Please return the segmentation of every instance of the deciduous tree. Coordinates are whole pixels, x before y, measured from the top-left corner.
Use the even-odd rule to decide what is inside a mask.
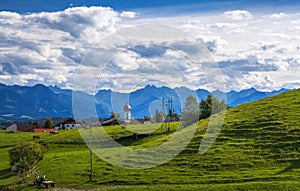
[[[41,144],[33,142],[28,142],[26,143],[20,143],[16,145],[11,149],[9,150],[10,164],[12,168],[13,169],[24,178],[32,169],[37,162],[43,158],[43,154],[45,150]]]
[[[198,121],[199,119],[199,114],[200,114],[198,102],[197,102],[196,98],[191,95],[189,96],[188,96],[185,103],[185,107],[183,108],[182,115],[181,119],[182,123],[183,126],[187,126],[192,124]]]
[[[44,128],[53,128],[52,118],[51,120],[51,118],[47,118],[45,121],[44,126]]]

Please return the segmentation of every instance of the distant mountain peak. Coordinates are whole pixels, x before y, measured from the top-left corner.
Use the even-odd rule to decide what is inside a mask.
[[[42,84],[37,84],[31,87],[14,85],[10,86],[0,84],[1,89],[0,94],[0,118],[7,120],[21,119],[24,115],[33,118],[60,117],[73,117],[72,102],[72,90],[66,89],[62,89],[56,86],[46,86]],[[79,92],[83,101],[91,98],[95,99],[96,110],[99,116],[104,117],[108,117],[112,111],[112,99],[120,98],[120,100],[128,98],[132,108],[132,115],[136,118],[142,118],[150,115],[149,110],[150,104],[159,101],[163,98],[174,97],[174,102],[173,104],[175,112],[180,113],[181,106],[178,102],[180,96],[183,96],[182,92],[194,92],[197,94],[198,100],[204,99],[211,93],[204,89],[192,90],[183,86],[182,87],[170,88],[165,86],[159,87],[155,85],[146,85],[146,86],[130,93],[119,93],[109,89],[103,90],[99,90],[94,96],[84,92]],[[242,104],[278,94],[288,90],[285,89],[275,90],[271,92],[261,92],[253,88],[241,91],[240,92],[232,91],[225,93],[221,91],[214,91],[217,97],[222,94],[225,94],[227,99],[227,104],[232,107]],[[122,110],[119,110],[120,113],[122,117]]]

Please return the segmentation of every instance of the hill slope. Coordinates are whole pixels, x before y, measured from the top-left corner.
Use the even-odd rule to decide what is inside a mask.
[[[58,135],[41,134],[42,138],[48,143],[49,149],[44,158],[39,164],[40,171],[47,174],[48,178],[56,181],[58,187],[69,188],[81,188],[88,189],[97,188],[115,190],[155,190],[159,189],[166,190],[300,190],[300,108],[300,90],[295,90],[255,102],[246,104],[230,109],[226,113],[224,124],[222,130],[213,146],[203,155],[198,154],[199,145],[207,127],[208,119],[200,121],[198,125],[191,126],[197,129],[197,133],[186,149],[179,155],[166,164],[154,168],[143,170],[135,170],[125,169],[108,164],[94,155],[93,171],[94,179],[92,183],[88,183],[89,167],[89,151],[81,139],[77,130],[63,131]],[[118,126],[106,127],[110,135],[121,143],[130,146],[142,148],[159,144],[165,141],[173,135],[165,133],[161,138],[159,131],[150,136],[141,136],[136,140],[132,134]],[[1,142],[0,154],[4,161],[8,160],[7,152],[8,146],[20,139],[31,140],[32,134],[26,133],[8,134],[1,131],[0,138],[7,141]],[[8,162],[3,162],[0,166],[0,185],[5,185],[13,188],[17,177],[9,175]],[[33,187],[19,186],[20,189],[31,190]]]

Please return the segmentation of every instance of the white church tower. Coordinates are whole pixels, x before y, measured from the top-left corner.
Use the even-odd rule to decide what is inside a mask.
[[[131,119],[131,107],[127,102],[123,108],[124,112],[124,122],[126,123],[130,123]]]

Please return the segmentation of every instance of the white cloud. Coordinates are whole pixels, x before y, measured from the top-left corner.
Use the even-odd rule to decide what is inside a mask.
[[[299,87],[300,55],[300,37],[299,33],[300,27],[300,13],[276,13],[272,14],[252,13],[245,10],[239,10],[227,11],[222,14],[194,15],[172,17],[157,17],[139,18],[139,14],[130,11],[118,12],[110,8],[96,7],[74,7],[58,12],[50,12],[22,14],[0,11],[0,83],[10,84],[31,85],[38,83],[44,83],[48,85],[59,85],[63,87],[72,87],[73,79],[77,66],[94,45],[101,40],[119,29],[124,27],[150,23],[172,26],[183,31],[199,40],[209,51],[211,57],[220,64],[224,81],[227,85],[227,89],[239,90],[251,87],[268,90],[285,87]],[[148,83],[167,84],[174,86],[182,86],[180,79],[172,81],[173,78],[181,75],[187,77],[197,88],[206,87],[217,87],[217,84],[206,84],[204,73],[200,71],[201,66],[192,64],[180,51],[150,47],[154,50],[152,56],[143,55],[143,50],[126,49],[114,58],[111,70],[103,74],[106,78],[98,87],[108,87],[118,83],[109,77],[112,73],[134,88],[137,83],[139,87]],[[91,75],[98,76],[101,70],[97,67],[102,60],[86,62],[82,70],[86,72],[86,76]],[[192,54],[196,48],[192,46],[185,45],[184,50]],[[184,42],[172,42],[179,47],[183,46]],[[86,88],[91,92],[95,87],[91,85]],[[212,66],[207,66],[211,71],[217,69]],[[117,87],[124,90],[121,84]],[[108,59],[102,54],[103,60]],[[118,39],[113,40],[118,44]],[[168,31],[171,35],[173,31]],[[88,82],[83,80],[83,84]]]
[[[300,26],[296,26],[293,28],[300,31]]]
[[[218,50],[218,52],[222,52],[226,46],[227,44],[226,40],[223,39],[219,36],[212,36],[210,37],[204,36],[198,38],[201,39],[205,44],[207,48],[210,52],[216,53]]]
[[[134,52],[132,51],[128,51],[126,52],[122,52],[117,55],[113,59],[113,63],[123,71],[128,71],[137,70],[140,66],[139,62],[140,63],[145,61],[141,59],[140,60],[140,56]]]
[[[96,7],[76,7],[57,12],[48,12],[25,14],[24,15],[5,11],[0,12],[0,62],[1,66],[0,79],[0,83],[10,84],[31,85],[38,83],[44,83],[48,85],[60,84],[63,87],[73,82],[73,76],[77,64],[79,64],[84,56],[94,44],[106,36],[117,30],[119,23],[121,23],[123,18],[133,18],[134,14],[130,12],[118,13],[110,8]]]
[[[235,10],[233,11],[228,11],[224,12],[224,16],[231,19],[236,20],[245,20],[245,19],[247,20],[252,18],[254,16],[251,13],[245,10]]]
[[[167,49],[164,55],[166,58],[175,59],[181,59],[183,57],[183,53],[179,51],[176,51],[171,49]]]
[[[282,13],[276,13],[269,16],[272,18],[279,19],[281,18],[285,18],[288,17],[288,14]]]
[[[137,13],[136,12],[128,11],[124,11],[119,14],[121,16],[119,17],[128,18],[132,19],[137,17]]]
[[[30,23],[34,22],[40,25],[41,27],[44,26],[48,28],[65,32],[69,34],[73,37],[84,41],[90,43],[94,43],[100,40],[104,35],[108,33],[115,32],[116,28],[116,25],[120,20],[118,13],[114,11],[110,8],[98,7],[75,7],[73,8],[69,8],[64,11],[48,13],[49,12],[36,13],[24,16],[24,20]]]

